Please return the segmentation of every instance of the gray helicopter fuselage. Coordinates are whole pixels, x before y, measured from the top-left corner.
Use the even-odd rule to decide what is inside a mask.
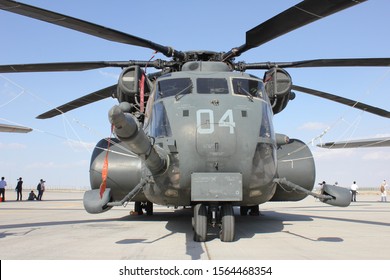
[[[83,200],[85,210],[90,213],[101,213],[115,206],[122,206],[134,200],[134,214],[141,215],[145,209],[147,215],[153,215],[153,204],[180,206],[193,206],[193,220],[194,241],[203,242],[208,239],[208,226],[219,227],[219,236],[222,242],[232,242],[235,238],[235,223],[233,206],[240,206],[240,215],[259,215],[259,204],[269,201],[297,201],[311,195],[330,205],[345,207],[351,202],[351,195],[348,189],[324,184],[320,195],[312,192],[315,180],[315,164],[310,148],[303,141],[280,134],[275,135],[271,115],[281,113],[295,96],[294,90],[320,97],[389,118],[390,113],[386,110],[328,93],[295,85],[285,68],[365,66],[390,66],[390,58],[320,59],[290,62],[235,62],[235,58],[247,51],[262,45],[294,30],[365,1],[322,1],[308,0],[300,2],[247,31],[244,43],[225,52],[205,51],[201,50],[185,52],[139,37],[69,16],[10,0],[0,0],[0,9],[50,23],[107,40],[145,48],[158,52],[172,60],[97,61],[0,65],[0,73],[28,72],[79,71],[110,67],[120,67],[122,71],[117,84],[109,86],[55,108],[37,117],[49,118],[108,97],[115,97],[120,103],[111,108],[108,114],[115,138],[103,139],[97,143],[91,158],[90,171],[91,190],[85,192]],[[266,70],[262,79],[243,73],[247,70],[262,70]],[[160,71],[146,75],[147,68],[153,68]]]
[[[272,110],[267,96],[264,92],[262,80],[244,73],[230,71],[226,64],[211,62],[191,62],[185,65],[183,71],[169,74],[158,79],[147,108],[147,119],[145,126],[149,136],[154,138],[155,145],[161,147],[162,153],[169,155],[169,167],[163,174],[154,175],[154,183],[148,184],[144,190],[145,197],[154,203],[172,205],[190,205],[193,200],[221,201],[233,200],[235,205],[256,205],[270,200],[276,190],[273,181],[276,174],[276,142],[272,122]],[[229,183],[233,184],[232,189],[233,194],[229,194]],[[201,189],[199,194],[197,188]]]

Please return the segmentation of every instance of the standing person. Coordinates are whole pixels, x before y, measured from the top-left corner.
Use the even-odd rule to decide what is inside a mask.
[[[7,185],[7,184],[4,177],[1,177],[0,186],[0,194],[2,198],[3,203],[5,200],[5,188]]]
[[[21,202],[22,198],[22,187],[23,183],[22,178],[21,176],[18,180],[18,181],[17,185],[15,189],[17,193],[17,201],[20,200]]]
[[[381,202],[387,202],[387,190],[388,184],[387,186],[386,180],[384,180],[381,185],[380,187],[381,197]]]
[[[40,179],[40,181],[37,187],[38,192],[38,196],[37,200],[42,200],[42,196],[44,191],[45,191],[45,183],[44,185],[45,181],[42,179]]]
[[[356,195],[358,191],[357,192],[358,188],[358,184],[357,186],[356,181],[354,181],[350,188],[351,192],[352,192],[352,196],[351,200],[352,202],[356,202]]]

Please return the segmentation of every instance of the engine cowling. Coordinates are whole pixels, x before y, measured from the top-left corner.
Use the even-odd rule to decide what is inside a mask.
[[[110,141],[112,141],[109,149],[110,151],[108,157],[108,167],[109,165],[107,180],[107,189],[110,189],[111,200],[120,200],[125,196],[133,189],[137,186],[141,179],[142,163],[138,156],[126,149],[121,142],[115,138],[111,138]],[[90,181],[92,189],[99,189],[102,181],[102,172],[104,160],[108,144],[107,139],[101,139],[96,146],[91,157],[90,172]],[[142,197],[136,197],[134,200],[146,201],[146,199],[142,194]]]
[[[307,145],[301,141],[296,139],[290,139],[289,143],[278,147],[277,154],[278,164],[277,173],[279,178],[285,178],[289,181],[302,187],[310,191],[313,189],[315,181],[315,165],[312,153]],[[304,199],[307,195],[306,193],[295,191],[289,187],[277,185],[275,194],[271,200],[274,201],[298,201]]]

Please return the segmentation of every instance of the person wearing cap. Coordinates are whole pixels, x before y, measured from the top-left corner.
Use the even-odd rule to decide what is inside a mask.
[[[3,203],[5,200],[5,188],[7,185],[7,184],[4,177],[1,177],[0,186],[0,195],[2,198]]]
[[[353,181],[353,183],[350,188],[352,194],[351,201],[352,202],[356,202],[356,196],[358,192],[358,184],[357,186],[356,181]]]
[[[22,187],[23,183],[22,178],[21,176],[18,180],[17,185],[15,189],[17,193],[17,199],[15,200],[20,201],[18,200],[22,201]]]
[[[42,196],[44,191],[45,191],[45,184],[44,186],[45,181],[42,179],[40,179],[40,181],[37,187],[38,192],[38,196],[37,200],[42,200]]]

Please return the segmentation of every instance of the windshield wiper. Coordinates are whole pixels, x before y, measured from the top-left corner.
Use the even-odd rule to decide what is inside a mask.
[[[185,96],[184,95],[189,93],[192,92],[193,85],[191,84],[193,83],[190,84],[186,87],[177,93],[175,96],[176,101],[177,101],[181,98],[180,95],[181,95]]]
[[[239,85],[238,88],[240,93],[241,92],[245,93],[245,94],[248,98],[249,100],[253,102],[253,96],[244,88]]]

